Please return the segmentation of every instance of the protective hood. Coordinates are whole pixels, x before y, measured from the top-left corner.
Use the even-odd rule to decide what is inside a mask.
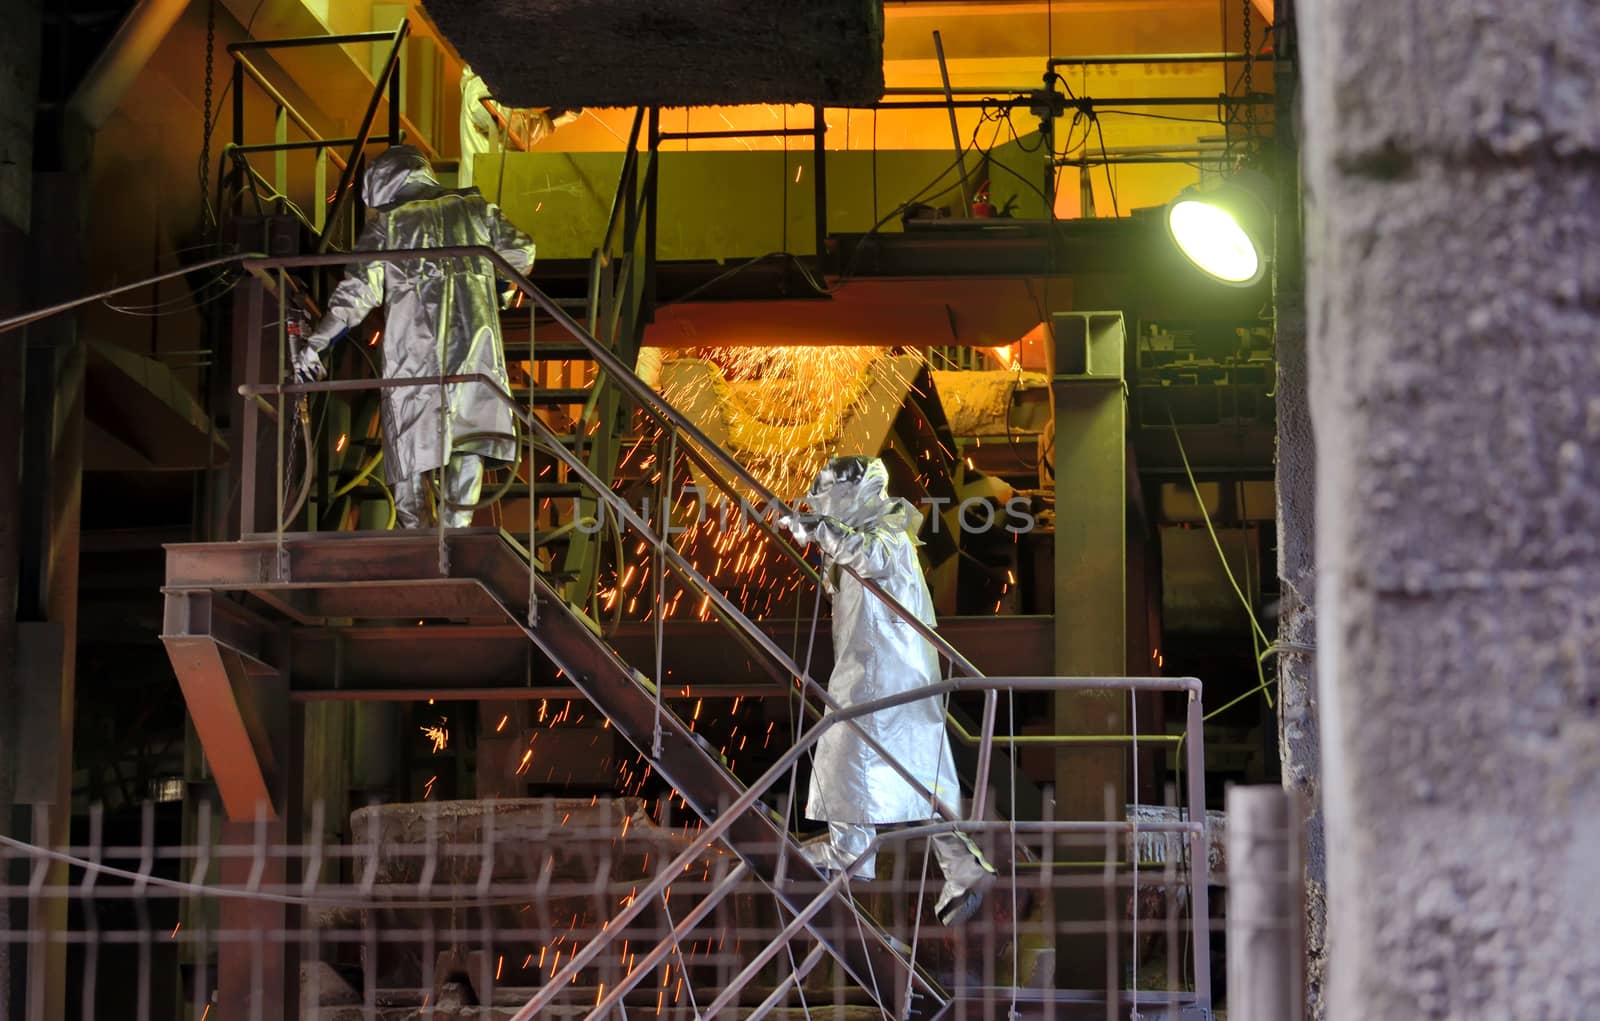
[[[924,516],[906,500],[892,497],[887,493],[888,473],[882,459],[857,456],[834,457],[821,469],[808,494],[807,500],[814,512],[840,521],[856,529],[875,527],[903,530],[915,536],[921,525]]]
[[[387,206],[432,197],[443,190],[433,173],[431,165],[425,156],[414,147],[402,145],[391,147],[372,161],[364,179],[362,197],[368,208]]]

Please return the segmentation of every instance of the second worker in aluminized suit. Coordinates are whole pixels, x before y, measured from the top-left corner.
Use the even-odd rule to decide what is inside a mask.
[[[499,324],[495,268],[486,258],[425,259],[409,262],[364,261],[354,265],[331,295],[325,315],[296,357],[296,375],[302,379],[322,377],[320,355],[338,336],[358,325],[376,306],[385,307],[381,368],[386,379],[482,374],[510,393]],[[481,492],[484,460],[513,461],[518,443],[511,408],[481,382],[457,382],[385,389],[381,401],[384,466],[402,528],[428,525],[428,473],[443,469],[439,501],[442,523],[448,527],[467,527]],[[358,252],[463,246],[491,246],[521,272],[533,264],[535,245],[475,189],[451,190],[441,187],[425,155],[410,146],[394,146],[376,158],[366,172],[362,195],[372,215],[357,245]]]
[[[849,572],[871,580],[930,628],[935,624],[932,600],[915,547],[922,515],[907,502],[887,494],[888,473],[880,458],[835,457],[821,470],[807,497],[814,514],[780,521],[800,542],[815,542],[822,551],[824,585],[832,597],[835,667],[827,685],[834,700],[845,707],[935,684],[940,678],[938,655],[932,645]],[[823,734],[817,743],[806,816],[829,824],[828,840],[804,845],[808,859],[820,869],[841,870],[863,856],[875,836],[875,825],[928,820],[939,815],[928,797],[920,793],[851,727],[839,724]],[[958,810],[961,794],[946,727],[943,698],[932,696],[857,718],[861,728],[898,761],[919,784],[945,805]],[[929,839],[946,881],[934,910],[945,925],[957,924],[973,916],[997,874],[965,833],[943,833]],[[855,872],[868,880],[875,875],[875,862],[869,858]]]

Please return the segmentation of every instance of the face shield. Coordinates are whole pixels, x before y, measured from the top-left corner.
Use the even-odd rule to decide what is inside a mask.
[[[875,497],[880,501],[887,498],[884,489],[887,483],[887,473],[878,459],[855,456],[833,457],[819,472],[808,493],[808,502],[816,513],[846,521],[858,515],[861,509]],[[874,482],[867,481],[871,475]],[[871,470],[875,465],[877,472]]]

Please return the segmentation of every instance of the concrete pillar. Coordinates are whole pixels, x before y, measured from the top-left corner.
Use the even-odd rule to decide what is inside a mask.
[[[1329,1017],[1335,1020],[1584,1017],[1600,1014],[1600,926],[1592,850],[1600,843],[1600,788],[1591,782],[1600,733],[1600,291],[1600,101],[1600,19],[1591,0],[1536,0],[1518,5],[1402,0],[1325,0],[1301,8],[1308,301],[1313,416],[1317,439],[1317,636],[1328,862]]]
[[[1321,808],[1321,753],[1315,662],[1315,505],[1316,491],[1315,446],[1310,409],[1297,114],[1299,73],[1293,0],[1279,0],[1274,24],[1276,109],[1273,154],[1278,193],[1274,267],[1277,441],[1276,482],[1279,575],[1281,596],[1275,665],[1279,691],[1279,753],[1285,786],[1299,795],[1304,814],[1303,854],[1305,873],[1305,1016],[1312,1021],[1322,1021],[1324,1010],[1326,853]]]
[[[1228,1017],[1234,1021],[1301,1021],[1305,1018],[1301,841],[1301,814],[1297,796],[1276,786],[1231,787],[1227,794],[1227,859],[1229,863],[1229,906],[1225,919],[1228,954]]]
[[[27,274],[35,111],[40,65],[40,0],[24,0],[6,7],[7,30],[0,33],[0,316],[30,304],[21,284]],[[0,337],[0,482],[0,830],[13,831],[15,729],[18,721],[16,602],[19,582],[21,441],[24,365],[22,336],[16,333]],[[20,1016],[20,968],[13,972],[13,944],[0,944],[0,1016]],[[20,925],[6,900],[0,898],[0,930]]]

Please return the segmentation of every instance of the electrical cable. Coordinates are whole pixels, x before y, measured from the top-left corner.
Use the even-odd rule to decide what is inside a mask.
[[[1257,620],[1253,607],[1237,582],[1212,523],[1203,498],[1200,493],[1176,423],[1169,406],[1167,410],[1169,421],[1191,490],[1194,494],[1204,523],[1225,574],[1247,615],[1251,626],[1252,656],[1258,677],[1259,689],[1266,698],[1269,708],[1274,704],[1270,694],[1262,663],[1261,647],[1271,648],[1272,644]]]
[[[733,277],[759,263],[776,258],[784,258],[792,261],[808,284],[818,295],[826,296],[832,293],[831,289],[818,281],[800,257],[785,251],[774,251],[744,261],[708,280],[669,301],[658,302],[656,307],[660,308],[690,301],[721,282]]]
[[[330,496],[330,500],[343,497],[367,480],[382,462],[384,457],[382,447],[363,465],[351,479],[336,489]]]
[[[1102,156],[1102,165],[1106,176],[1109,193],[1113,204],[1114,216],[1120,218],[1120,212],[1112,168],[1101,125],[1098,116],[1092,116],[1092,124],[1097,133]]]
[[[438,494],[439,501],[448,509],[458,511],[477,510],[497,504],[507,493],[516,480],[516,474],[522,463],[522,451],[526,437],[522,433],[520,422],[513,416],[513,433],[509,435],[513,442],[516,452],[506,481],[488,497],[482,497],[476,502],[470,505],[459,505],[445,498],[442,492]],[[463,441],[507,439],[508,434],[493,431],[479,431],[451,436],[452,446]]]
[[[1031,465],[1023,456],[1012,427],[1011,415],[1020,386],[1022,371],[1019,365],[1014,371],[1012,385],[1005,412],[1005,423],[1008,445],[1013,455],[1024,469],[1030,471],[1038,471],[1040,466],[1038,454]]]
[[[878,234],[889,221],[926,198],[937,199],[958,186],[959,182],[951,184],[936,194],[929,194],[952,172],[962,165],[966,155],[976,149],[976,127],[973,138],[957,157],[931,182],[907,200],[877,220],[867,232],[861,236],[853,251],[849,262],[839,275],[840,282],[834,285],[835,289],[852,277],[855,265],[865,246],[861,242]]]
[[[245,274],[220,274],[194,288],[192,293],[185,293],[148,305],[118,305],[107,299],[100,303],[109,310],[128,316],[148,318],[159,318],[194,311],[228,296],[245,278]],[[220,291],[200,297],[204,292],[219,284],[226,284]]]

